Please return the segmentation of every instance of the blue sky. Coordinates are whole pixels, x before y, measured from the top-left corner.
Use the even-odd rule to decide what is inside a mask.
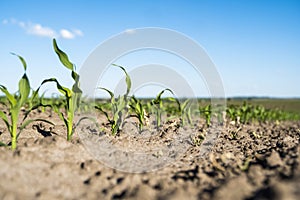
[[[68,85],[72,83],[68,70],[61,66],[52,48],[52,38],[56,37],[60,48],[67,52],[72,62],[76,64],[79,70],[87,57],[99,44],[112,36],[129,29],[148,27],[158,27],[172,29],[189,36],[204,48],[215,64],[223,80],[226,96],[260,96],[283,97],[300,97],[300,6],[300,1],[235,0],[220,1],[214,0],[178,1],[164,0],[141,1],[135,0],[90,1],[86,0],[62,1],[32,1],[0,0],[0,36],[1,40],[0,53],[0,84],[6,85],[11,91],[16,91],[18,79],[22,76],[22,67],[17,58],[13,57],[9,52],[14,52],[21,55],[26,59],[28,66],[28,74],[33,88],[37,88],[39,84],[44,78],[57,77],[63,84]],[[107,74],[108,78],[117,82],[118,77]],[[131,65],[129,61],[117,64]],[[204,95],[208,92],[203,91]]]

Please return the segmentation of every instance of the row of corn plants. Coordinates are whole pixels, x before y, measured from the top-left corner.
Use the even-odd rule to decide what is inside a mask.
[[[76,71],[76,67],[69,59],[67,54],[59,48],[55,39],[53,39],[53,48],[61,63],[65,67],[69,70],[73,83],[71,88],[64,86],[55,78],[51,78],[43,80],[38,88],[33,90],[30,85],[29,79],[26,73],[27,65],[24,58],[16,54],[11,54],[18,58],[23,66],[24,73],[19,82],[18,92],[12,93],[3,85],[0,85],[0,90],[4,95],[0,100],[0,116],[6,126],[11,138],[10,147],[14,150],[17,146],[17,139],[24,128],[33,122],[40,121],[53,125],[55,124],[46,119],[28,119],[29,114],[34,110],[38,109],[43,113],[47,107],[57,114],[64,123],[67,130],[66,135],[67,140],[71,140],[76,128],[82,120],[88,119],[91,120],[98,126],[96,119],[84,117],[75,122],[75,111],[85,112],[92,108],[105,115],[111,130],[111,135],[116,135],[122,128],[126,119],[133,117],[137,119],[138,123],[138,130],[141,132],[149,126],[149,116],[152,115],[154,120],[156,129],[160,129],[165,122],[174,119],[179,119],[182,126],[195,125],[193,120],[202,117],[205,121],[206,125],[210,126],[213,115],[217,115],[218,123],[224,123],[224,113],[214,111],[210,104],[202,107],[194,106],[191,99],[176,99],[173,91],[167,88],[159,92],[154,99],[140,99],[130,94],[131,86],[131,79],[125,68],[119,65],[113,65],[113,67],[118,67],[125,75],[126,92],[122,95],[117,96],[109,89],[102,87],[98,87],[99,90],[103,90],[109,94],[109,101],[94,102],[92,106],[84,100],[80,86],[80,76]],[[270,110],[260,106],[253,106],[245,103],[241,106],[229,106],[226,111],[227,117],[232,121],[237,121],[241,123],[249,123],[254,121],[283,120],[296,120],[300,119],[299,115],[293,114],[279,110]],[[45,98],[45,93],[39,94],[40,88],[49,83],[54,83],[58,91],[61,95],[53,98]],[[8,144],[0,143],[2,147]]]
[[[257,105],[255,106],[248,103],[244,102],[242,106],[235,105],[231,105],[227,107],[227,114],[230,120],[239,122],[245,124],[253,122],[259,122],[274,121],[295,120],[299,120],[300,118],[299,114],[292,113],[280,110],[281,109],[267,109],[261,105]]]
[[[139,131],[142,131],[145,126],[150,124],[147,120],[151,114],[155,116],[154,120],[157,130],[161,127],[163,123],[174,118],[180,120],[182,126],[194,125],[194,120],[199,118],[199,116],[205,120],[205,124],[207,127],[211,126],[212,120],[214,118],[217,124],[224,124],[227,120],[239,123],[246,124],[253,122],[282,121],[287,120],[300,120],[300,114],[295,114],[277,109],[267,109],[260,105],[256,106],[251,105],[245,102],[243,105],[239,106],[230,105],[225,111],[221,111],[218,107],[213,108],[210,104],[203,106],[195,107],[195,102],[192,103],[191,99],[180,100],[174,97],[173,91],[167,88],[160,91],[154,99],[148,99],[144,100],[138,99],[134,96],[129,96],[131,85],[131,79],[123,66],[113,65],[120,68],[125,73],[127,89],[125,94],[117,97],[116,98],[112,91],[102,87],[99,88],[109,93],[111,101],[105,104],[102,102],[94,107],[104,113],[111,126],[111,133],[114,135],[121,129],[125,119],[132,116],[138,118],[138,123]],[[163,98],[163,94],[167,92],[169,96]],[[164,122],[161,121],[164,117]]]

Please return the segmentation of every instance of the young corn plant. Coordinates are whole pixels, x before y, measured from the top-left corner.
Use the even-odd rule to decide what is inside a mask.
[[[59,49],[59,47],[58,47],[55,39],[53,39],[53,47],[60,61],[67,69],[71,70],[71,76],[74,81],[72,88],[68,88],[61,85],[56,78],[45,79],[41,84],[37,90],[35,94],[37,94],[41,86],[45,84],[45,83],[52,82],[56,83],[56,86],[58,90],[62,95],[63,93],[65,104],[64,102],[65,108],[64,112],[58,109],[54,109],[58,112],[59,116],[64,122],[66,126],[67,130],[67,141],[71,140],[72,136],[74,133],[76,127],[77,126],[73,124],[74,122],[74,117],[76,109],[79,107],[80,100],[82,93],[82,92],[79,86],[79,76],[75,71],[75,65],[71,62],[70,61],[66,53]],[[79,122],[82,120],[80,118]]]
[[[159,92],[155,99],[153,99],[151,103],[154,109],[154,110],[156,117],[156,128],[158,129],[161,125],[163,109],[163,102],[161,97],[164,92],[168,91],[172,94],[174,95],[173,91],[167,88],[167,89],[162,90],[160,93]]]
[[[186,99],[182,104],[177,100],[179,104],[179,111],[181,116],[181,120],[182,126],[186,126],[187,124],[191,125],[192,123],[192,119],[191,115],[192,115],[191,103],[190,99]]]
[[[126,77],[125,82],[126,80],[127,89],[125,94],[120,96],[116,99],[114,93],[108,89],[101,87],[97,88],[106,91],[110,96],[111,110],[111,114],[107,111],[100,105],[101,106],[96,105],[95,108],[103,113],[106,117],[108,121],[111,126],[111,131],[113,136],[114,134],[114,137],[117,133],[122,127],[126,114],[127,114],[129,105],[128,106],[129,101],[129,97],[128,97],[131,87],[131,80],[127,72],[124,67],[117,65],[113,64],[113,66],[115,66],[119,68],[125,73]]]
[[[207,127],[208,126],[212,125],[211,124],[211,117],[212,109],[211,111],[211,106],[210,104],[201,109],[200,107],[200,113],[204,114],[205,119]]]
[[[173,97],[168,97],[167,99],[170,101],[169,104],[167,112],[173,114],[174,115],[168,118],[171,118],[180,117],[181,125],[184,126],[188,125],[192,125],[192,104],[191,99],[186,99],[185,101],[181,102],[177,98]],[[169,109],[169,112],[168,111]]]
[[[245,124],[249,122],[250,116],[251,116],[252,106],[248,104],[245,102],[244,102],[239,111],[240,119],[241,119],[241,123]]]
[[[9,103],[9,107],[8,108],[9,112],[8,115],[4,112],[0,110],[0,116],[6,125],[9,132],[11,136],[11,148],[12,150],[16,149],[17,145],[17,139],[19,136],[22,130],[29,124],[36,121],[41,121],[54,125],[53,123],[47,120],[41,119],[30,119],[25,121],[24,122],[25,118],[21,121],[21,123],[20,127],[18,127],[19,121],[19,116],[21,109],[26,106],[25,105],[29,98],[31,89],[30,90],[30,85],[29,80],[26,73],[27,67],[27,65],[23,57],[20,56],[16,54],[12,53],[13,55],[17,56],[23,65],[24,71],[24,73],[22,77],[19,81],[18,88],[18,92],[15,94],[9,92],[5,86],[1,85],[0,84],[0,89],[5,95]],[[10,116],[10,121],[9,119]]]
[[[144,107],[141,101],[141,100],[138,99],[133,96],[132,95],[131,100],[129,105],[132,110],[133,110],[134,114],[133,116],[137,118],[139,121],[139,130],[140,132],[144,129],[143,128],[146,124],[147,115]]]
[[[236,121],[237,117],[236,108],[232,105],[231,105],[227,108],[226,112],[229,117],[230,120],[232,121]]]

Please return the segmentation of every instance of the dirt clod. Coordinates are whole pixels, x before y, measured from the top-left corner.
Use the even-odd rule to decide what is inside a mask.
[[[277,167],[282,165],[283,163],[278,152],[274,151],[272,151],[271,155],[267,158],[267,162],[270,167]]]

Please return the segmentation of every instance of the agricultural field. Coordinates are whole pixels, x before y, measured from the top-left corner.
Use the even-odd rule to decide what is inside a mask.
[[[74,85],[70,88],[62,86],[56,78],[43,79],[39,88],[30,89],[30,77],[26,74],[27,64],[23,57],[13,54],[20,60],[25,73],[18,82],[19,90],[11,94],[4,85],[0,85],[0,89],[3,95],[0,99],[0,145],[0,176],[0,199],[7,199],[298,199],[300,194],[300,99],[237,98],[227,99],[227,106],[222,108],[211,104],[211,99],[178,99],[173,95],[173,91],[167,88],[158,93],[154,99],[140,99],[130,95],[131,80],[124,66],[115,65],[126,77],[127,90],[122,96],[115,96],[113,92],[100,86],[97,88],[109,94],[109,99],[101,99],[90,102],[85,99],[80,88],[80,78],[67,56],[53,39],[53,47],[62,65],[70,70]],[[86,141],[90,142],[95,149],[105,149],[96,143],[104,139],[121,148],[130,151],[144,150],[150,152],[158,145],[171,149],[177,147],[173,141],[187,131],[188,137],[181,138],[185,147],[175,159],[165,165],[143,170],[142,162],[129,163],[130,168],[112,167],[98,159],[88,150]],[[61,95],[59,98],[47,98],[39,92],[41,87],[45,87],[49,83],[54,83]],[[150,154],[144,162],[159,163],[162,157],[172,157],[160,150]],[[107,156],[111,156],[122,167],[126,160],[122,160],[118,151],[111,151]],[[205,149],[209,143],[209,150]]]

